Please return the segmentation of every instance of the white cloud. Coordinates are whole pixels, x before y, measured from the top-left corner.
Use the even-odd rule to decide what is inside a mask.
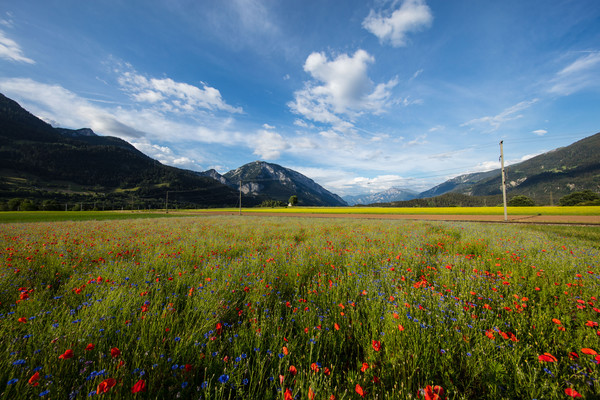
[[[494,116],[489,116],[473,119],[460,125],[461,126],[470,126],[477,127],[488,133],[496,131],[506,122],[524,117],[520,112],[530,107],[538,101],[538,99],[534,99],[529,101],[523,101],[504,110],[500,113]]]
[[[404,0],[399,8],[395,10],[386,10],[382,12],[376,12],[372,9],[362,24],[364,28],[379,38],[382,43],[388,42],[395,47],[401,47],[406,45],[407,39],[406,37],[409,32],[416,32],[431,25],[433,18],[430,8],[426,4],[424,0]]]
[[[175,115],[175,118],[167,114],[151,109],[117,106],[105,103],[96,104],[58,85],[49,85],[24,78],[0,79],[0,91],[9,97],[15,99],[30,112],[56,126],[74,128],[89,127],[99,134],[119,137],[136,143],[140,146],[147,142],[153,144],[158,142],[175,143],[185,143],[196,142],[218,144],[228,146],[241,144],[252,148],[250,138],[246,135],[233,130],[229,119],[204,118],[206,125],[199,125],[196,121],[189,123]],[[182,162],[181,155],[173,154],[170,158],[161,158],[171,165]],[[158,155],[156,147],[151,155]],[[150,152],[149,146],[143,148]]]
[[[36,62],[34,60],[25,56],[22,51],[19,45],[13,40],[9,38],[5,35],[4,31],[0,30],[0,58],[6,59],[10,61],[26,63],[30,64],[34,64]]]
[[[550,93],[555,93],[561,95],[569,95],[578,91],[593,87],[600,88],[600,51],[592,51],[580,57],[557,73],[552,81],[552,86],[549,90]]]
[[[364,50],[358,50],[351,56],[343,53],[331,61],[322,53],[313,53],[308,56],[304,65],[304,70],[312,76],[313,81],[306,83],[304,89],[295,92],[295,100],[287,104],[292,111],[314,121],[331,125],[339,131],[345,131],[352,128],[353,124],[344,118],[354,118],[365,112],[376,114],[383,112],[388,105],[392,88],[398,84],[397,79],[375,85],[367,75],[367,66],[376,60]]]
[[[542,136],[546,134],[547,132],[547,130],[541,129],[537,129],[539,130],[535,130],[531,132],[538,136]]]
[[[289,148],[289,146],[282,136],[278,133],[271,130],[264,129],[259,131],[257,135],[253,137],[250,144],[255,148],[253,154],[258,155],[261,159],[268,160],[274,160],[280,157],[281,152]]]
[[[201,170],[202,168],[198,162],[188,157],[176,154],[170,147],[153,144],[149,141],[143,138],[140,140],[133,140],[129,142],[140,151],[148,156],[157,160],[163,164],[191,170]]]
[[[200,109],[215,111],[214,110],[224,111],[232,113],[241,113],[242,109],[238,107],[234,107],[226,103],[222,98],[220,91],[203,83],[202,88],[181,82],[177,82],[169,78],[158,79],[154,78],[148,78],[134,71],[130,71],[120,72],[118,82],[123,88],[135,101],[143,103],[159,104],[163,109],[172,112],[180,112],[187,113],[194,112]]]

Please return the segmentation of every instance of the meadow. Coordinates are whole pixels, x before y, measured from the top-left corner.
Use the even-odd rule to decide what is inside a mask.
[[[353,207],[293,207],[273,208],[269,207],[259,208],[244,208],[241,212],[248,213],[279,213],[283,214],[290,213],[321,214],[394,214],[435,215],[503,215],[505,209],[501,206],[497,207],[363,207],[355,206]],[[595,216],[600,215],[600,206],[573,206],[569,207],[559,206],[538,206],[534,207],[507,207],[508,215],[561,215],[568,216],[572,215]],[[238,208],[231,208],[227,209],[201,210],[204,211],[221,211],[238,212]]]
[[[561,399],[575,397],[600,398],[600,304],[599,227],[537,227],[476,223],[271,217],[204,216],[194,217],[101,221],[69,221],[0,224],[0,398],[80,399],[99,396],[107,398],[282,399]]]

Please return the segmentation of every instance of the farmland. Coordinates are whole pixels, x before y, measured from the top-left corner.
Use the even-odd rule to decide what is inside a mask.
[[[96,396],[111,398],[271,398],[276,399],[434,398],[434,391],[450,399],[486,399],[600,397],[600,310],[599,227],[540,227],[454,222],[259,217],[198,216],[194,217],[99,221],[36,222],[0,224],[0,396],[4,398],[86,398]]]

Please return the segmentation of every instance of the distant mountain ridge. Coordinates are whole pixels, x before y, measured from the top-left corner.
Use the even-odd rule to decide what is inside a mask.
[[[415,191],[408,189],[396,187],[392,187],[392,188],[379,192],[371,194],[367,194],[351,196],[344,196],[343,199],[350,205],[358,205],[360,204],[365,205],[377,203],[388,203],[396,201],[407,201],[418,197],[419,193]]]
[[[539,204],[557,203],[559,198],[576,191],[589,190],[600,192],[600,133],[593,135],[580,140],[570,145],[552,150],[522,162],[505,167],[506,175],[507,195],[511,197],[517,195],[524,195],[532,198]],[[448,193],[458,193],[476,196],[493,196],[501,193],[501,173],[500,169],[486,172],[460,175],[419,194],[419,198],[433,197]]]
[[[215,170],[197,172],[166,166],[142,153],[129,143],[119,138],[97,135],[89,128],[75,129],[55,128],[31,114],[14,101],[0,94],[0,201],[18,197],[66,201],[87,199],[94,204],[98,201],[111,202],[113,206],[141,207],[165,205],[168,191],[170,201],[188,207],[229,207],[238,205],[240,182],[244,206],[255,206],[267,200],[287,201],[293,195],[298,196],[299,205],[326,206],[344,206],[348,204],[390,203],[418,198],[430,198],[452,193],[474,196],[492,196],[489,200],[501,193],[500,170],[460,175],[419,194],[406,189],[394,188],[375,194],[346,197],[347,201],[325,189],[309,178],[288,168],[262,161],[252,162],[222,175]],[[559,198],[576,191],[587,190],[600,192],[600,132],[567,146],[559,148],[507,167],[507,188],[509,197],[522,194],[531,197],[539,204],[557,203]],[[457,198],[461,204],[469,204],[466,198]],[[425,204],[438,204],[430,201]]]
[[[276,164],[259,161],[255,161],[228,172],[222,176],[231,187],[239,187],[240,179],[242,183],[241,187],[242,193],[267,196],[272,199],[287,202],[292,195],[296,195],[298,199],[298,205],[329,206],[346,206],[347,204],[341,197],[325,189],[309,178],[295,171]]]
[[[167,203],[167,192],[171,193],[171,201],[183,205],[201,207],[214,207],[235,206],[239,204],[239,179],[242,179],[242,202],[244,206],[255,206],[266,200],[286,201],[293,195],[298,195],[299,205],[324,206],[342,206],[346,204],[340,197],[326,190],[304,175],[284,167],[259,161],[247,164],[223,176],[215,170],[197,172],[166,166],[142,153],[129,143],[119,138],[98,135],[89,128],[75,129],[55,128],[36,117],[24,109],[16,102],[0,94],[0,198],[9,198],[17,196],[34,196],[39,198],[58,197],[74,200],[66,193],[79,193],[79,197],[87,198],[101,195],[104,200],[108,196],[133,208],[135,202],[145,205]]]

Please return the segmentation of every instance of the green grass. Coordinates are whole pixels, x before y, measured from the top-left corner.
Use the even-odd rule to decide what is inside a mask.
[[[526,227],[510,225],[378,220],[207,216],[203,217],[17,223],[0,225],[0,392],[0,398],[89,398],[114,379],[115,386],[107,389],[106,398],[283,399],[286,391],[305,400],[315,393],[315,399],[358,399],[357,388],[367,392],[366,398],[415,399],[425,387],[440,385],[449,399],[564,399],[566,389],[573,388],[587,398],[600,398],[600,366],[586,348],[600,353],[599,308],[600,278],[597,230],[584,227]],[[142,380],[147,390],[133,395],[132,388]],[[544,352],[553,355],[555,362],[539,361]],[[38,386],[28,382],[38,372]],[[71,350],[73,358],[59,357]]]
[[[503,215],[504,211],[503,207],[413,207],[402,208],[394,207],[290,207],[288,208],[243,208],[242,213],[280,213],[284,214],[289,213],[344,214],[395,214],[448,215]],[[507,207],[508,215],[600,215],[600,206],[566,207],[548,206],[546,207]],[[204,211],[225,211],[236,212],[240,209],[233,208],[225,209],[203,210]]]
[[[31,222],[73,221],[102,220],[136,219],[145,218],[160,218],[178,216],[172,213],[166,214],[163,212],[157,212],[105,211],[29,211],[22,211],[12,212],[0,212],[0,223]]]

